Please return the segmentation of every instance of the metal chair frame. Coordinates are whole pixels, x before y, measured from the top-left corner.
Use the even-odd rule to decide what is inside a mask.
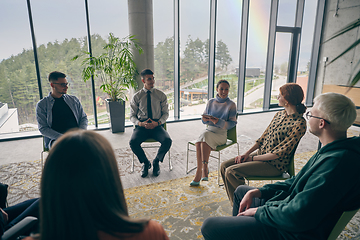
[[[169,153],[167,153],[169,157],[169,170],[172,171],[173,167],[172,165],[170,153],[170,148],[168,152]],[[134,161],[135,155],[136,154],[132,153],[132,164],[131,168],[130,173],[133,173],[134,171]],[[154,139],[150,138],[151,139],[148,139],[144,142],[142,143],[152,143],[159,142]],[[142,148],[158,148],[161,146],[142,146]],[[163,127],[166,131],[166,121],[163,125]]]
[[[218,154],[218,156],[217,157],[210,154],[210,157],[213,158],[218,159],[218,185],[221,186],[224,184],[220,184],[220,171],[221,155],[221,151],[235,144],[237,144],[238,156],[239,154],[239,145],[237,141],[236,126],[234,126],[234,127],[228,130],[227,133],[227,140],[225,144],[223,145],[217,146],[217,148],[216,149],[211,151],[212,152],[217,152]],[[192,171],[198,167],[196,166],[194,167],[189,170],[189,152],[196,152],[196,150],[194,150],[190,149],[190,145],[195,146],[196,140],[192,141],[189,141],[187,144],[187,159],[186,170],[186,174],[190,173]]]

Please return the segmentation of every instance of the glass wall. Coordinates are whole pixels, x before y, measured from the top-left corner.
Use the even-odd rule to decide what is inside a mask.
[[[295,22],[296,10],[297,0],[279,0],[278,7],[278,13],[277,22],[277,26],[285,26],[294,27]]]
[[[270,8],[277,6],[275,1],[267,0],[249,0],[248,24],[245,63],[239,63],[241,18],[242,14],[242,0],[229,0],[217,1],[216,19],[210,19],[210,0],[181,0],[179,12],[180,20],[180,56],[174,53],[174,1],[162,0],[153,0],[154,51],[156,86],[167,94],[170,108],[170,120],[174,113],[174,78],[178,73],[174,72],[174,59],[180,58],[180,119],[199,117],[203,111],[208,98],[208,79],[215,79],[214,84],[220,79],[227,79],[231,82],[230,98],[236,102],[238,97],[238,74],[240,65],[246,69],[244,83],[244,112],[262,111],[264,106],[264,95],[275,96],[279,87],[288,81],[288,66],[292,32],[300,30],[294,28],[296,8],[298,0],[278,0],[278,20],[270,22]],[[47,77],[50,72],[56,70],[67,74],[70,87],[67,93],[75,95],[79,98],[89,118],[89,125],[95,124],[94,101],[96,105],[97,123],[108,127],[108,118],[104,101],[107,97],[99,88],[102,82],[95,77],[95,97],[92,92],[91,81],[84,83],[81,77],[81,61],[71,61],[74,56],[88,50],[85,1],[54,1],[32,1],[31,5],[37,48],[43,96],[48,95],[50,89]],[[0,4],[0,19],[1,23],[0,36],[0,133],[38,130],[35,115],[35,106],[40,98],[34,55],[29,27],[27,3],[19,0],[2,0]],[[127,0],[89,0],[88,4],[93,56],[99,56],[103,50],[110,32],[120,38],[126,37],[129,31]],[[317,1],[305,1],[304,17],[301,32],[301,41],[296,81],[307,93],[310,59],[314,35],[314,30]],[[215,43],[215,67],[215,76],[209,76],[209,27],[216,22]],[[271,66],[272,62],[267,63],[267,53],[274,53],[272,75],[272,84],[265,82],[266,66]],[[275,34],[275,45],[269,46],[269,34]],[[269,33],[269,24],[281,27]],[[270,103],[278,103],[274,96]],[[126,113],[128,119],[130,111],[128,107]]]
[[[167,96],[169,107],[169,118],[172,119],[174,118],[174,50],[174,4],[172,1],[164,0],[154,0],[153,2],[154,8],[153,12],[154,20],[154,60],[155,70],[154,68],[155,78],[156,82],[155,83],[156,88],[160,89],[165,92]]]
[[[0,31],[0,134],[17,132],[22,131],[37,130],[37,123],[35,115],[35,107],[40,98],[39,93],[34,61],[34,54],[32,50],[32,43],[29,25],[29,21],[26,2],[18,0],[2,0],[0,3],[0,22],[1,26]]]
[[[263,106],[264,87],[266,59],[269,29],[270,8],[271,0],[251,0],[249,8],[249,21],[248,32],[247,49],[246,64],[244,104],[244,112],[255,111],[261,111]]]
[[[81,78],[81,66],[79,61],[75,62],[70,60],[76,55],[87,50],[85,44],[86,28],[85,11],[84,2],[76,1],[69,1],[55,0],[46,2],[40,1],[33,1],[31,5],[36,39],[39,65],[41,74],[41,78],[44,97],[48,95],[51,90],[48,80],[49,73],[53,71],[59,71],[67,74],[67,80],[70,84],[67,93],[78,97],[89,119],[89,125],[94,124],[91,88],[90,82],[85,84]]]
[[[203,113],[207,99],[208,85],[208,67],[209,45],[210,11],[210,1],[206,0],[199,0],[195,1],[191,0],[182,0],[180,3],[180,81],[180,114],[181,118],[186,118],[193,117],[190,115],[198,115]]]
[[[242,6],[240,0],[235,1],[233,0],[226,0],[222,1],[218,1],[216,36],[215,68],[215,79],[214,96],[216,96],[216,83],[222,79],[229,81],[230,85],[229,97],[235,102],[237,101],[238,81],[238,77],[237,72],[239,65],[240,37],[240,30]]]
[[[271,94],[271,99],[270,104],[276,104],[278,103],[277,96],[279,93],[279,88],[283,85],[288,82],[288,64],[290,51],[291,39],[291,33],[281,33],[281,32],[276,34],[275,52],[274,61],[274,66],[272,83]]]
[[[310,60],[312,48],[314,34],[315,18],[316,17],[317,1],[305,1],[304,14],[302,30],[301,35],[301,40],[299,60],[297,75],[296,83],[298,83],[302,88],[304,92],[305,96],[305,101],[307,92],[309,78],[309,74]]]
[[[127,1],[105,0],[100,1],[94,0],[89,0],[88,2],[91,37],[92,55],[97,57],[104,53],[103,47],[108,43],[108,38],[110,33],[121,39],[129,35],[128,10]],[[102,82],[100,78],[94,76],[96,98],[97,120],[101,127],[108,126],[109,121],[109,117],[106,110],[106,103],[105,101],[109,96],[100,89]],[[126,107],[125,116],[126,124],[130,122],[130,110],[129,101],[126,101]],[[84,35],[86,49],[88,48],[87,43],[87,35]],[[126,94],[130,99],[130,91]]]

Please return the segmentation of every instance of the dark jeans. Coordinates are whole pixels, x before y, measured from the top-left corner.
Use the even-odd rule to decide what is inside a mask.
[[[134,153],[138,158],[141,164],[142,163],[146,163],[149,161],[146,156],[144,151],[141,146],[141,142],[142,143],[148,139],[152,138],[161,143],[161,145],[159,149],[155,159],[157,159],[162,162],[166,153],[168,152],[171,146],[172,142],[171,138],[167,132],[162,126],[158,126],[153,129],[145,129],[147,128],[137,126],[133,131],[133,133],[129,143],[131,148]]]
[[[243,216],[237,216],[241,200],[246,193],[246,192],[254,188],[244,185],[240,185],[234,192],[233,217],[211,217],[206,219],[201,227],[201,231],[203,235],[206,240],[225,239],[257,240],[281,239],[276,228],[271,227],[263,224],[255,219],[255,217]],[[263,199],[255,198],[252,203],[251,207],[257,207],[262,205],[266,202]]]
[[[23,219],[28,216],[32,216],[38,218],[39,218],[39,198],[34,198],[36,199],[31,199],[20,203],[10,207],[3,209],[8,215],[8,221],[6,226],[5,224],[5,231],[12,227]]]

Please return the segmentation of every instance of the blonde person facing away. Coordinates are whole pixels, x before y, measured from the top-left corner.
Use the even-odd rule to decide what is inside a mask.
[[[207,125],[206,129],[202,133],[197,140],[196,144],[197,170],[194,179],[190,184],[190,186],[196,186],[200,185],[200,180],[208,181],[208,162],[211,150],[216,148],[217,146],[225,144],[227,139],[227,130],[233,128],[237,124],[236,113],[236,106],[234,102],[230,100],[228,96],[230,85],[228,81],[224,80],[220,80],[216,85],[217,94],[215,98],[209,100],[207,104],[203,115],[202,116],[202,122]]]
[[[136,239],[147,240],[168,240],[166,233],[160,224],[155,221],[147,219],[133,219],[129,217],[118,167],[113,150],[109,142],[102,136],[92,131],[73,131],[65,134],[58,139],[50,151],[45,164],[41,180],[40,221],[40,234],[39,239],[54,240],[118,240],[123,239],[132,240]],[[30,237],[26,240],[35,239]]]
[[[221,165],[221,173],[229,199],[233,204],[233,195],[236,188],[240,185],[245,184],[245,176],[277,176],[288,170],[289,160],[295,148],[306,131],[306,122],[302,115],[307,108],[302,104],[304,97],[303,89],[297,84],[293,83],[288,83],[280,87],[280,92],[278,96],[279,106],[284,107],[284,111],[277,112],[269,125],[262,135],[250,149],[244,154],[224,162]]]

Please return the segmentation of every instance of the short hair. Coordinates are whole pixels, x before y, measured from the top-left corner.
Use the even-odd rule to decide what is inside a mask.
[[[48,78],[49,82],[52,81],[56,81],[60,78],[65,78],[66,76],[64,73],[56,71],[54,71],[50,73]]]
[[[116,160],[113,150],[109,142],[102,136],[92,131],[78,130],[68,132],[58,139],[50,151],[45,164],[41,180],[40,219],[40,231],[41,239],[53,239],[57,240],[64,239],[82,239],[96,239],[97,233],[100,230],[109,234],[130,233],[141,232],[149,220],[137,220],[129,218],[122,185]]]
[[[218,88],[221,83],[226,83],[230,88],[230,85],[228,81],[223,79],[221,81],[220,79],[217,83],[216,88]]]
[[[143,70],[142,70],[140,74],[141,78],[144,78],[146,74],[147,75],[153,75],[154,74],[152,70],[150,69],[145,69]]]
[[[341,94],[335,93],[329,92],[331,93],[325,93],[318,96],[314,99],[314,103],[319,111],[321,115],[321,117],[329,121],[331,129],[335,131],[345,131],[352,125],[356,118],[357,112],[356,114],[356,109],[355,105],[351,99]]]
[[[306,109],[306,107],[302,102],[304,98],[304,93],[300,85],[299,85],[295,83],[287,83],[282,86],[279,88],[281,94],[288,103],[295,106],[298,113],[301,114],[305,113]]]

